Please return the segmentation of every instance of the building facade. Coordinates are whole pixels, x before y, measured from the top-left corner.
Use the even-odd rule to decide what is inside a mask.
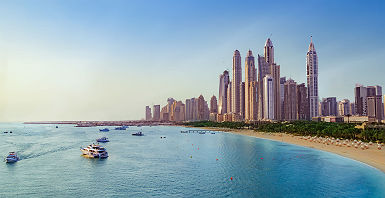
[[[151,108],[148,106],[146,106],[145,109],[145,120],[148,121],[152,120],[151,112]]]
[[[297,94],[297,84],[294,80],[290,79],[288,79],[284,84],[284,119],[287,120],[291,121],[293,120],[297,120],[298,118]]]
[[[220,75],[219,80],[220,78],[219,88],[218,105],[218,112],[219,114],[223,114],[227,113],[227,101],[228,95],[227,93],[229,85],[230,80],[229,78],[229,74],[227,70],[226,70]]]
[[[242,82],[242,74],[241,59],[240,52],[237,50],[235,50],[233,57],[233,63],[232,82],[232,95],[231,93],[232,101],[232,112],[236,114],[240,114],[241,108],[240,95],[241,97],[241,91],[240,87]]]
[[[318,117],[319,115],[319,109],[318,82],[318,56],[315,49],[312,39],[307,54],[307,85],[308,91],[309,105],[309,109],[310,117]]]
[[[251,88],[252,84],[256,81],[256,73],[255,62],[254,57],[251,50],[249,50],[246,58],[245,59],[245,120],[251,120],[252,114],[254,113],[252,110],[252,106],[254,106],[257,104],[252,104],[253,91]]]
[[[264,116],[263,116],[265,120],[273,120],[275,119],[274,114],[275,113],[274,108],[275,107],[274,102],[275,102],[274,97],[274,83],[273,79],[270,75],[266,75],[263,80],[264,88],[263,86],[264,92],[264,103],[263,101],[264,107]]]
[[[307,88],[305,85],[305,83],[300,83],[302,84],[297,85],[297,102],[298,108],[297,106],[298,112],[298,119],[301,120],[310,120],[309,105],[308,98],[307,94],[308,94]]]
[[[151,120],[156,121],[160,121],[160,105],[153,105],[153,119]]]

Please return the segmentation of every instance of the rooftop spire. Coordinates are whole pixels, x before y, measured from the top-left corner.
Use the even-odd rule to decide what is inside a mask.
[[[272,41],[271,41],[269,37],[266,42],[265,47],[273,47]]]
[[[312,40],[312,36],[309,37],[311,37],[311,41],[309,47],[309,52],[312,51],[316,52],[315,51],[315,48],[313,43]]]

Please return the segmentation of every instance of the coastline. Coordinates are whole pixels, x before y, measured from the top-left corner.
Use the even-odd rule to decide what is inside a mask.
[[[366,164],[378,169],[384,173],[385,173],[385,149],[378,150],[376,144],[369,146],[369,149],[363,150],[359,148],[349,147],[344,146],[328,145],[320,143],[313,142],[303,139],[299,138],[303,136],[295,136],[283,133],[273,133],[257,132],[252,130],[242,129],[216,128],[214,127],[197,127],[208,130],[217,131],[229,132],[235,134],[244,135],[259,138],[277,141],[284,142],[290,144],[297,145],[320,150],[332,153],[358,161]]]

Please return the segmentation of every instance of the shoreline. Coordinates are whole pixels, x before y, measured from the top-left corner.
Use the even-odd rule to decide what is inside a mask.
[[[377,144],[370,145],[368,149],[363,150],[359,148],[351,147],[344,146],[328,145],[307,140],[303,139],[302,136],[297,136],[291,135],[284,133],[273,133],[257,132],[252,130],[244,129],[214,128],[216,127],[196,127],[199,128],[215,131],[229,132],[230,133],[248,136],[257,138],[270,140],[284,142],[290,144],[307,147],[332,153],[358,161],[364,163],[377,169],[384,173],[385,173],[385,149],[384,147],[380,150],[377,149]]]

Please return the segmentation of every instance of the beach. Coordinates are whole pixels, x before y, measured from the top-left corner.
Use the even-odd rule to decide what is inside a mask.
[[[333,144],[329,144],[329,145],[308,140],[304,139],[303,136],[294,136],[289,134],[283,133],[273,133],[257,132],[252,130],[242,129],[215,128],[215,127],[205,127],[204,129],[216,131],[230,132],[230,133],[249,136],[283,142],[296,145],[312,148],[329,152],[333,153],[349,158],[359,161],[374,167],[380,170],[385,173],[385,149],[383,146],[381,150],[378,150],[376,143],[369,145],[369,148],[364,150],[360,148],[356,148],[353,146],[349,147],[345,146],[337,146]]]

